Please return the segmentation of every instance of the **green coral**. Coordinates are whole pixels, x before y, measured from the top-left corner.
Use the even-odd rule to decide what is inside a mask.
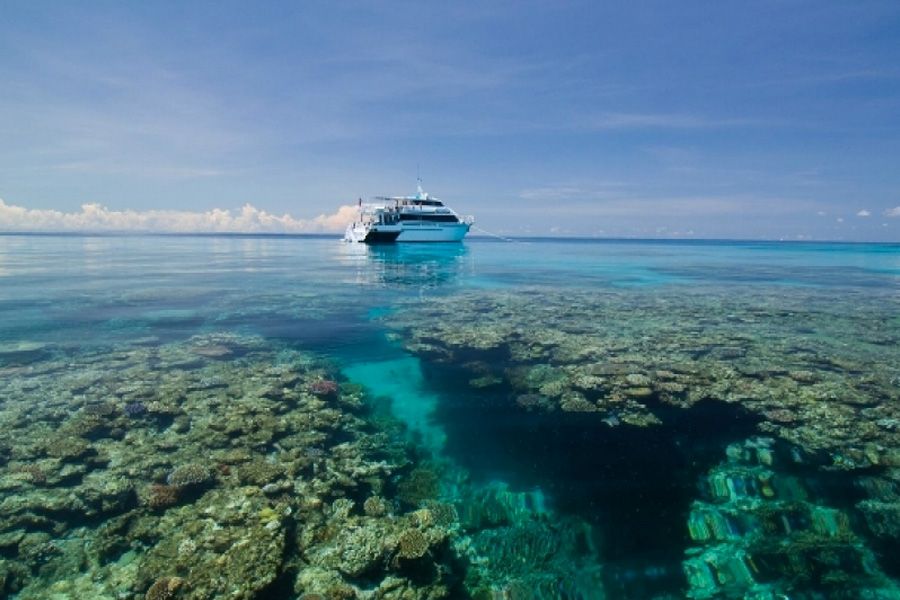
[[[408,505],[417,506],[425,500],[433,499],[438,495],[439,489],[439,477],[435,471],[426,467],[420,467],[413,470],[405,477],[400,481],[397,487],[397,498]]]
[[[195,488],[205,486],[213,482],[213,478],[210,469],[205,466],[195,463],[191,463],[179,467],[173,470],[167,477],[168,484],[177,488]]]
[[[421,530],[412,528],[404,531],[400,534],[397,543],[397,556],[402,559],[417,559],[422,557],[428,552],[429,546],[428,540]]]

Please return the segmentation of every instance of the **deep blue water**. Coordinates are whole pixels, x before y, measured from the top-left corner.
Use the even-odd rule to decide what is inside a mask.
[[[680,564],[690,543],[686,520],[701,479],[724,459],[726,446],[755,435],[761,418],[733,404],[700,403],[690,411],[659,407],[663,427],[608,427],[599,416],[562,412],[511,411],[506,385],[472,387],[466,364],[512,361],[506,354],[490,358],[463,347],[450,363],[405,348],[404,329],[394,330],[392,322],[434,300],[456,301],[468,320],[486,326],[512,317],[472,310],[472,298],[530,297],[533,311],[543,310],[542,293],[550,306],[561,307],[568,292],[612,299],[611,313],[597,312],[572,328],[593,326],[608,313],[616,315],[609,328],[653,332],[697,325],[664,322],[649,322],[646,310],[629,321],[627,304],[693,296],[760,305],[779,315],[809,307],[804,327],[831,342],[860,347],[859,358],[897,353],[891,337],[900,327],[894,310],[900,290],[900,245],[878,244],[536,240],[511,242],[471,239],[462,244],[368,247],[320,237],[236,236],[50,236],[0,235],[0,366],[21,367],[22,355],[34,360],[76,359],[80,353],[162,345],[204,333],[232,332],[315,353],[331,361],[344,378],[364,385],[372,398],[382,398],[408,427],[423,450],[459,466],[475,486],[500,481],[516,490],[539,490],[552,511],[581,518],[595,526],[610,592],[636,598],[655,593],[685,594],[686,584]],[[850,478],[842,483],[810,467],[804,483],[811,489],[823,481],[822,502],[850,512],[861,497]],[[826,321],[829,314],[854,315],[848,330],[808,324],[820,311]],[[855,525],[877,557],[892,550],[882,537]],[[877,567],[896,578],[896,560],[887,556]],[[762,316],[758,336],[768,336],[776,326]],[[499,375],[514,369],[513,362],[490,365]],[[872,338],[865,342],[853,333],[857,326]],[[414,327],[428,329],[429,319],[421,316]],[[3,376],[28,378],[20,368]],[[752,321],[739,335],[754,336]]]

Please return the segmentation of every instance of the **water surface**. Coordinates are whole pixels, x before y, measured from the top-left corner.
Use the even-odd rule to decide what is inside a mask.
[[[552,240],[368,247],[320,237],[258,236],[1,236],[0,241],[0,557],[0,593],[13,597],[138,597],[171,589],[172,597],[370,597],[656,598],[897,597],[900,508],[900,249],[898,245]],[[232,580],[216,575],[233,563]]]

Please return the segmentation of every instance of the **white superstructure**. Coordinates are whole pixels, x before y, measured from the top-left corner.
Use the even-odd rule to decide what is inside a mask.
[[[475,221],[471,216],[461,217],[441,201],[424,191],[419,180],[416,195],[409,196],[376,197],[379,203],[360,204],[359,218],[347,228],[344,240],[354,242],[378,243],[395,242],[453,242],[462,240]]]

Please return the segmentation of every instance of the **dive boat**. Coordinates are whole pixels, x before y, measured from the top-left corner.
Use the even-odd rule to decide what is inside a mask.
[[[359,215],[355,221],[347,227],[344,240],[350,242],[377,243],[408,242],[452,242],[461,241],[474,223],[474,218],[470,216],[461,217],[441,201],[423,191],[419,178],[416,195],[410,196],[375,197],[375,203],[359,203]]]

